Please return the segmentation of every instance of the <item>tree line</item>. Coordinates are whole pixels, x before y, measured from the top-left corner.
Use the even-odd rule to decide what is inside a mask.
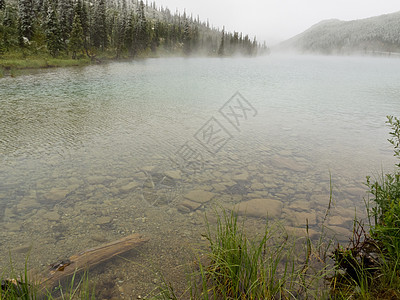
[[[238,32],[229,33],[210,26],[209,22],[201,22],[199,18],[176,12],[172,14],[168,8],[158,7],[154,2],[150,4],[134,0],[0,0],[0,55],[17,50],[33,54],[48,53],[55,57],[67,55],[76,58],[87,56],[93,58],[98,54],[105,54],[116,58],[144,56],[155,53],[218,55],[222,56],[238,54],[247,55],[254,55],[268,52],[268,46],[259,44],[256,39]]]

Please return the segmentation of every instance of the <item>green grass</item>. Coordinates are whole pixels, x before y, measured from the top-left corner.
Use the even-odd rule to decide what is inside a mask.
[[[24,269],[22,273],[18,273],[14,270],[12,261],[10,261],[10,271],[8,277],[3,274],[0,278],[1,283],[0,294],[0,299],[3,300],[24,299],[28,300],[45,299],[51,300],[56,299],[60,299],[64,300],[75,299],[87,300],[94,299],[95,293],[95,287],[90,283],[88,270],[79,275],[80,279],[78,279],[78,274],[74,273],[67,283],[62,283],[50,290],[48,290],[32,280],[29,276],[27,260],[26,260]]]
[[[173,285],[164,278],[155,299],[281,299],[320,298],[330,293],[325,286],[325,278],[331,271],[327,266],[326,262],[319,263],[323,259],[318,253],[326,253],[325,244],[312,243],[308,236],[301,239],[290,238],[281,225],[267,222],[263,234],[249,238],[249,234],[254,235],[246,231],[245,220],[239,222],[237,214],[223,210],[216,214],[217,218],[215,228],[207,222],[207,231],[205,236],[209,243],[209,250],[197,254],[197,265],[188,275],[188,289],[180,294],[175,291]]]
[[[55,67],[61,67],[82,66],[87,65],[91,63],[90,59],[86,57],[79,59],[72,59],[67,56],[62,56],[55,58],[49,55],[43,54],[28,54],[21,51],[17,51],[9,53],[0,56],[0,78],[6,76],[4,75],[16,76],[20,73],[19,70],[30,69],[50,68]]]
[[[331,280],[331,293],[339,298],[374,299],[400,299],[400,177],[399,164],[396,164],[396,170],[392,173],[382,174],[373,181],[368,175],[366,185],[372,198],[365,201],[369,224],[367,229],[359,222],[355,222],[351,243],[346,247],[338,246],[334,253],[334,257],[336,265],[336,273]],[[389,115],[387,123],[391,129],[389,142],[394,146],[394,156],[400,159],[400,120]]]

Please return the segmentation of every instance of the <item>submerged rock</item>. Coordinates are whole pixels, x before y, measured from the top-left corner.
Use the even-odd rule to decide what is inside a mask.
[[[107,216],[103,216],[98,218],[97,218],[95,223],[98,225],[102,225],[110,223],[112,220],[112,218]]]
[[[202,190],[193,190],[188,193],[184,195],[185,198],[195,202],[201,203],[205,203],[210,201],[215,195],[214,193]]]
[[[201,206],[201,203],[192,201],[188,199],[184,199],[180,204],[179,203],[178,210],[185,213],[190,212],[197,209]]]
[[[267,217],[272,218],[278,218],[281,216],[283,205],[281,201],[265,198],[261,198],[257,199],[253,199],[248,201],[242,202],[234,206],[234,211],[237,211],[239,215],[245,215],[250,217],[263,218]]]
[[[180,180],[182,177],[181,178],[182,172],[178,170],[173,170],[175,171],[166,171],[164,174],[168,176],[173,179],[178,180]]]
[[[127,193],[135,189],[139,186],[139,183],[135,182],[131,182],[121,187],[120,190],[121,193]]]
[[[68,194],[70,191],[66,189],[60,188],[52,188],[51,190],[44,195],[44,197],[47,201],[52,202],[59,202],[65,199],[65,198]]]
[[[50,221],[58,221],[60,219],[60,215],[58,213],[54,211],[49,211],[51,212],[45,212],[47,213],[43,214],[43,218],[44,218]]]

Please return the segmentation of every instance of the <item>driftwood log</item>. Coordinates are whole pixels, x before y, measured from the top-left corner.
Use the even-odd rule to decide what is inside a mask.
[[[50,290],[62,281],[75,273],[91,268],[102,262],[106,261],[115,256],[128,251],[148,241],[148,239],[143,237],[139,234],[132,234],[121,239],[95,247],[73,255],[67,259],[60,261],[49,266],[49,268],[44,272],[35,277],[35,281],[39,286],[41,290]]]

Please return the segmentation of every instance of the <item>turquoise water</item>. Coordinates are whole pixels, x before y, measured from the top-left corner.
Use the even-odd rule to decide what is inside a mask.
[[[217,205],[229,207],[257,198],[278,200],[282,207],[275,217],[287,223],[290,228],[303,227],[307,217],[313,229],[319,229],[329,198],[329,182],[331,173],[337,216],[329,225],[340,232],[338,237],[345,240],[355,207],[362,214],[365,176],[377,174],[383,169],[391,171],[395,161],[387,138],[386,115],[397,115],[400,110],[400,59],[344,57],[286,57],[272,56],[257,58],[152,59],[75,68],[45,70],[35,74],[0,79],[0,227],[0,243],[2,266],[9,260],[9,248],[17,263],[22,262],[28,251],[33,265],[40,268],[62,257],[67,257],[80,250],[122,237],[132,232],[139,232],[151,238],[143,253],[133,259],[155,259],[163,252],[166,266],[178,264],[175,258],[185,256],[180,247],[201,241],[204,214]],[[228,100],[239,91],[248,110],[246,116],[239,109],[239,126],[233,126],[218,110],[235,106]],[[214,131],[223,128],[214,146],[205,143],[205,124],[213,125]],[[132,277],[132,268],[123,268],[117,263],[119,272]],[[187,166],[188,158],[200,164]],[[105,274],[116,272],[110,264]],[[179,167],[174,161],[187,157]],[[199,199],[192,199],[190,191],[195,191]],[[207,123],[213,117],[219,123]],[[152,282],[151,274],[144,281]]]

